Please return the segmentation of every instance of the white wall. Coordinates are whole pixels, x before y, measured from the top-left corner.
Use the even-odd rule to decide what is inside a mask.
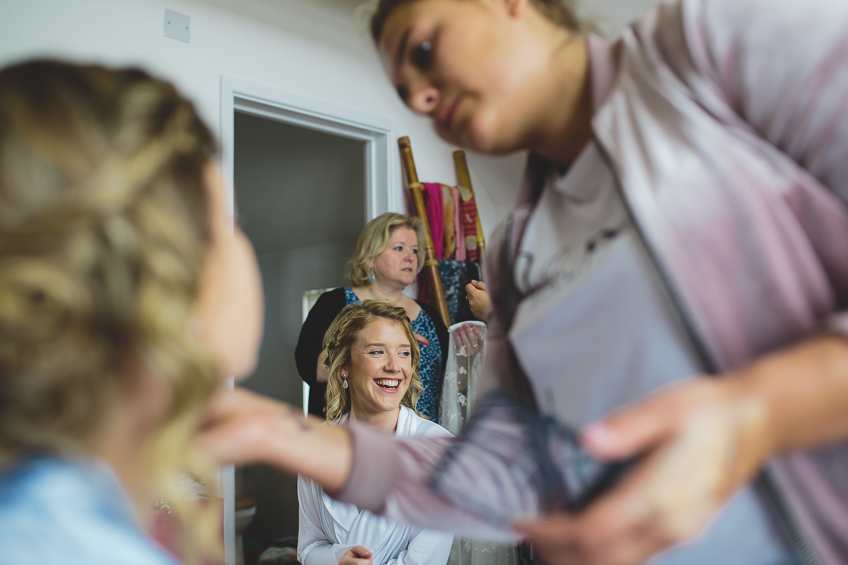
[[[238,0],[0,0],[0,64],[35,56],[55,56],[117,64],[139,64],[171,80],[196,101],[203,116],[217,132],[220,119],[219,79],[222,74],[398,121],[400,134],[410,136],[421,180],[456,182],[450,147],[433,135],[426,120],[412,115],[399,101],[380,68],[364,26],[353,21],[356,2],[337,0]],[[187,44],[162,35],[165,8],[191,16],[191,42]],[[480,182],[481,193],[488,182],[517,178],[520,158],[500,166],[509,174],[490,173],[491,181]],[[485,193],[480,196],[484,222],[490,225],[497,207]],[[398,172],[398,191],[402,180]]]
[[[0,0],[0,64],[37,55],[70,57],[116,64],[138,63],[170,79],[196,101],[204,116],[217,132],[220,118],[219,79],[222,74],[395,120],[402,135],[410,135],[420,179],[455,183],[452,148],[434,136],[426,120],[413,115],[402,106],[379,66],[363,22],[357,22],[353,14],[360,1],[356,0]],[[489,232],[511,206],[524,156],[495,159],[469,154],[469,163],[484,227]],[[591,12],[607,20],[611,34],[657,0],[583,0]],[[187,44],[162,35],[165,8],[191,16],[191,43]],[[402,180],[398,172],[398,188]]]

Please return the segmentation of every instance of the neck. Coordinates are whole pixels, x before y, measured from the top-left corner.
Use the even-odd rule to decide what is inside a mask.
[[[110,465],[125,489],[138,507],[145,507],[151,501],[152,495],[149,489],[147,470],[148,466],[146,444],[151,439],[161,417],[166,397],[158,383],[137,372],[132,381],[136,384],[131,389],[119,392],[119,398],[113,405],[100,433],[95,439],[93,446],[94,453]]]
[[[379,279],[376,279],[367,286],[367,292],[372,299],[385,300],[393,303],[398,304],[403,295],[403,287],[398,288],[396,285],[388,285],[384,283],[381,283]]]
[[[548,98],[540,107],[556,109],[553,113],[549,112],[540,124],[539,133],[530,143],[530,149],[556,164],[570,166],[591,139],[592,99],[588,46],[586,38],[570,32],[566,37],[560,37],[552,56],[551,68],[560,69],[553,80],[548,76],[551,85]]]
[[[145,507],[151,498],[145,483],[144,463],[141,446],[147,441],[148,435],[126,417],[126,412],[117,408],[113,413],[113,417],[107,420],[105,431],[98,437],[94,447],[94,452],[112,468],[124,489],[139,509]]]
[[[400,411],[400,406],[395,410],[390,412],[370,413],[366,413],[361,410],[359,411],[355,405],[351,407],[350,416],[350,420],[361,422],[375,429],[391,433],[396,432]]]

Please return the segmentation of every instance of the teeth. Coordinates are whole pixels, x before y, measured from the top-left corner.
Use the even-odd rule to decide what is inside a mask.
[[[380,386],[388,388],[395,388],[399,385],[399,381],[393,380],[377,380],[376,383]]]

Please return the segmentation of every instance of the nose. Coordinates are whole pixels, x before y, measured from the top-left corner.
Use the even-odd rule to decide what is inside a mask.
[[[386,372],[395,373],[400,371],[400,366],[398,362],[397,356],[393,354],[389,354],[386,363],[385,368]]]
[[[407,102],[408,106],[416,113],[427,115],[433,112],[437,107],[439,100],[439,90],[433,85],[422,78],[410,84]]]

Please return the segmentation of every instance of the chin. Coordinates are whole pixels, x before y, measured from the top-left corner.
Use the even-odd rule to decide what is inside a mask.
[[[490,155],[502,155],[511,153],[523,149],[502,136],[502,128],[498,126],[493,117],[484,116],[464,124],[462,136],[448,131],[446,135],[439,131],[440,136],[447,141],[464,148],[478,153]]]

